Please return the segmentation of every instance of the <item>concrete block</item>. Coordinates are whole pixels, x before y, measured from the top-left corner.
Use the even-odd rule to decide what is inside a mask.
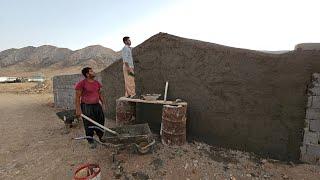
[[[319,140],[319,133],[315,132],[305,131],[304,134],[304,138],[303,142],[306,144],[318,144]]]
[[[320,96],[320,86],[316,86],[309,89],[309,94],[313,96]]]
[[[313,97],[312,99],[313,96],[309,96],[307,102],[307,107],[310,108],[312,107],[312,101]]]
[[[317,164],[317,157],[309,154],[301,154],[300,157],[300,159],[302,162],[315,164],[316,162]]]
[[[307,147],[304,143],[303,146],[300,147],[300,150],[301,154],[306,154],[307,148]]]
[[[320,87],[320,83],[318,82],[314,82],[312,83],[313,87]]]
[[[309,119],[320,119],[320,109],[308,108],[306,111],[306,118]]]
[[[320,73],[313,73],[312,76],[312,82],[316,83],[320,83]]]
[[[309,130],[312,131],[316,132],[320,132],[320,120],[310,120],[309,123]]]
[[[311,104],[312,102],[311,107],[314,108],[320,108],[320,96],[312,96],[312,99],[311,102],[312,100]]]
[[[304,123],[305,127],[303,127],[307,130],[310,130],[310,120],[309,119],[305,119]]]
[[[310,144],[308,145],[307,146],[307,152],[306,154],[315,156],[315,157],[319,159],[320,157],[320,145],[318,144],[313,145],[315,144]]]

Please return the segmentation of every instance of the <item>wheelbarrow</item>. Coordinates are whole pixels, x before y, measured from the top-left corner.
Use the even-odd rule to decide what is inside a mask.
[[[56,114],[65,124],[67,128],[71,128],[73,125],[73,123],[78,124],[78,120],[76,118],[75,114],[76,114],[74,109],[70,110],[66,110],[58,112]]]
[[[153,149],[155,142],[148,124],[146,123],[144,124],[126,125],[113,128],[108,128],[94,121],[90,118],[82,114],[81,116],[85,119],[98,126],[92,126],[88,128],[93,128],[98,129],[104,132],[104,134],[102,138],[101,138],[103,142],[102,142],[91,137],[86,137],[88,136],[77,138],[75,139],[86,139],[90,138],[94,140],[100,144],[108,147],[112,147],[118,149],[116,150],[122,149],[128,147],[133,147],[135,151],[141,154],[145,154],[149,152]]]

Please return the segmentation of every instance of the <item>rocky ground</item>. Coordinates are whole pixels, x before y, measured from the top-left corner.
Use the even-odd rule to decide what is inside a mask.
[[[180,147],[168,147],[163,145],[159,142],[159,138],[155,136],[157,140],[153,153],[142,155],[137,154],[129,149],[125,149],[120,151],[112,158],[113,149],[99,146],[95,149],[89,149],[88,144],[84,141],[72,139],[84,135],[83,127],[81,123],[66,132],[63,122],[54,114],[59,110],[53,108],[52,103],[52,94],[22,94],[0,93],[0,129],[2,136],[0,139],[0,179],[47,179],[72,179],[74,170],[81,164],[90,162],[99,164],[102,171],[102,179],[190,179],[300,179],[319,179],[320,175],[320,167],[306,164],[295,164],[291,162],[282,162],[271,159],[263,159],[252,154],[238,151],[223,149],[198,142],[192,142]],[[113,121],[107,119],[107,126],[114,126]]]

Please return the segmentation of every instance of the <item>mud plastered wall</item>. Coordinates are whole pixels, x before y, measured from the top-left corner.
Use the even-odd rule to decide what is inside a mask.
[[[306,88],[310,80],[311,73],[320,71],[320,51],[294,51],[284,54],[276,55],[248,50],[227,47],[210,43],[186,39],[161,33],[152,37],[134,49],[133,54],[135,65],[137,90],[138,94],[153,93],[159,93],[163,94],[165,82],[169,81],[168,98],[172,100],[179,98],[188,101],[188,128],[187,135],[215,145],[248,151],[278,159],[298,160],[300,156],[300,146],[302,142],[305,115],[306,93]],[[161,115],[161,108],[156,108],[152,110],[140,109],[146,121],[153,121],[159,123]]]

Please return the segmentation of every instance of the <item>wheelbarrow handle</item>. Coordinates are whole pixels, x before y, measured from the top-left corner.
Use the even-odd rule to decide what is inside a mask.
[[[94,124],[103,129],[115,135],[119,135],[120,134],[116,132],[100,124],[96,122],[90,118],[83,114],[81,114],[81,118],[82,117]]]

